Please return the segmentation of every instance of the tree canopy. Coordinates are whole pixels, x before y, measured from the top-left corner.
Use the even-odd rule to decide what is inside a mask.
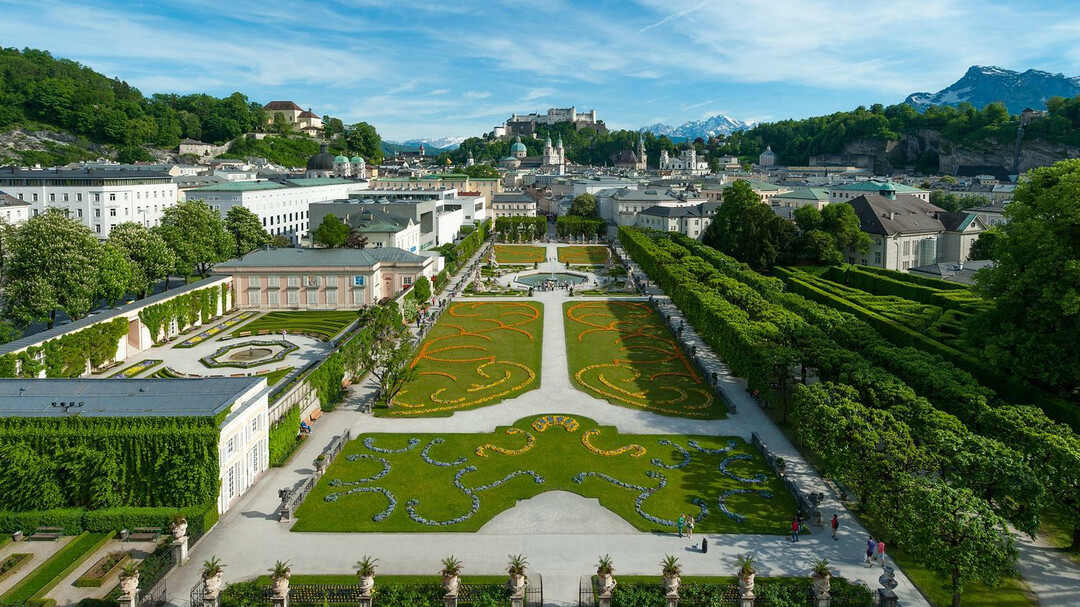
[[[738,259],[756,269],[770,268],[777,263],[790,263],[793,259],[797,237],[795,227],[792,223],[774,214],[768,205],[762,204],[760,198],[745,180],[738,180],[724,192],[723,201],[702,237],[704,243]]]
[[[597,217],[598,211],[596,197],[589,193],[584,193],[577,196],[572,200],[570,209],[568,214],[572,216],[591,218]]]
[[[157,281],[164,278],[177,267],[176,257],[159,233],[153,231],[138,223],[127,222],[115,226],[110,232],[109,243],[115,246],[123,253],[131,267],[131,290],[144,297]]]
[[[157,232],[177,257],[177,270],[184,275],[195,273],[204,278],[213,264],[227,260],[236,254],[236,242],[231,233],[227,230],[219,212],[210,208],[202,199],[179,203],[165,210]]]
[[[271,242],[271,237],[262,224],[259,218],[248,208],[241,206],[234,206],[228,210],[224,221],[226,229],[231,233],[236,243],[235,256],[242,256],[258,248]]]
[[[340,220],[336,215],[328,214],[323,219],[318,227],[311,233],[311,237],[314,243],[329,248],[335,248],[343,246],[348,240],[351,232],[349,227]]]

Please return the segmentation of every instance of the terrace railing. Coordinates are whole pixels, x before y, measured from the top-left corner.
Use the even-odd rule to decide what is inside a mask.
[[[296,511],[316,484],[322,473],[336,458],[351,439],[351,430],[346,429],[343,434],[334,438],[321,455],[325,455],[324,466],[306,478],[299,488],[285,493],[279,508],[279,521],[288,522],[292,520]]]

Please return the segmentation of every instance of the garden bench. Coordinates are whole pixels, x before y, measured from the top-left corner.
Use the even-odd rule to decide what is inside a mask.
[[[30,541],[56,541],[63,536],[63,529],[59,527],[38,527],[30,536]]]
[[[133,529],[131,533],[126,537],[124,541],[129,542],[133,541],[137,542],[144,541],[157,541],[160,537],[162,530],[161,528],[141,527]]]

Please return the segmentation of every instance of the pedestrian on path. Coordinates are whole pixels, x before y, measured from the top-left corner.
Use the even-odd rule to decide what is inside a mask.
[[[839,525],[838,518],[837,514],[834,513],[831,521],[832,537],[834,541],[838,541],[837,533]]]
[[[882,568],[886,567],[885,566],[885,544],[883,540],[879,539],[876,548],[877,557],[880,561]]]
[[[680,514],[676,522],[678,530],[678,534],[680,538],[683,537],[683,529],[686,521],[685,514]]]
[[[872,537],[868,536],[866,547],[865,561],[867,566],[872,566],[872,562],[876,545],[875,541]]]
[[[799,532],[800,530],[798,520],[797,518],[793,518],[791,525],[791,536],[792,542],[798,543],[799,539]]]
[[[695,525],[695,520],[693,516],[688,516],[686,526],[687,524],[687,532],[688,530],[687,538],[692,538]]]

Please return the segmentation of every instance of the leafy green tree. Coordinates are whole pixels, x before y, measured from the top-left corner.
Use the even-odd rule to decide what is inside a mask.
[[[133,277],[133,269],[126,256],[126,252],[111,242],[107,242],[102,247],[99,260],[99,296],[105,300],[109,306],[115,306],[131,289]]]
[[[494,166],[484,163],[480,163],[470,166],[461,167],[460,173],[465,174],[472,178],[499,178],[499,172]]]
[[[931,191],[929,202],[947,211],[956,211],[983,206],[991,204],[991,199],[983,195],[971,194],[959,194],[936,189]]]
[[[29,219],[17,229],[9,244],[10,256],[6,265],[4,279],[5,316],[12,319],[21,326],[44,320],[52,327],[57,309],[62,310],[72,319],[82,318],[88,313],[100,294],[100,270],[102,246],[88,227],[57,210],[49,210]]]
[[[261,220],[250,210],[242,206],[233,206],[226,214],[224,222],[226,228],[232,235],[236,243],[235,255],[239,257],[248,253],[271,242],[271,237],[262,224]]]
[[[369,163],[376,165],[382,162],[384,155],[381,146],[381,138],[374,126],[366,122],[360,122],[347,127],[345,131],[345,144],[350,155],[358,155],[364,157]]]
[[[1076,348],[1075,336],[1080,334],[1080,240],[1076,236],[1080,228],[1080,159],[1073,159],[1030,171],[1028,180],[1017,187],[1013,202],[1004,210],[1009,223],[1001,226],[992,250],[993,267],[982,270],[976,275],[977,291],[991,302],[991,308],[977,316],[967,336],[972,343],[983,346],[986,357],[999,367],[1068,395],[1076,396],[1080,390],[1080,349]]]
[[[5,344],[20,338],[21,337],[21,333],[13,323],[7,320],[0,320],[0,344]]]
[[[343,246],[349,238],[350,232],[350,228],[345,224],[336,216],[331,213],[325,216],[320,224],[311,234],[312,239],[314,243],[329,248],[335,248]]]
[[[121,251],[131,268],[130,289],[142,298],[151,290],[157,281],[163,279],[177,267],[177,261],[175,255],[160,235],[139,223],[127,222],[115,226],[110,232],[109,243]]]
[[[290,134],[292,131],[292,126],[281,112],[275,112],[268,128],[268,132],[284,136]]]
[[[767,205],[762,204],[758,195],[754,193],[749,183],[744,180],[738,180],[724,192],[722,203],[702,237],[704,243],[738,259],[756,269],[770,268],[777,263],[789,262],[793,257],[797,236],[794,225],[774,214]]]
[[[345,132],[345,127],[341,119],[333,117],[326,115],[328,116],[323,116],[323,132],[324,138],[328,141],[334,141],[344,136]]]
[[[870,236],[861,230],[860,221],[852,206],[845,202],[838,202],[827,205],[821,212],[822,220],[822,229],[833,236],[836,240],[838,247],[852,247],[857,251],[865,254],[868,250],[871,240]]]
[[[372,375],[378,380],[380,387],[382,400],[389,405],[393,399],[407,383],[419,377],[419,370],[411,365],[413,356],[413,348],[408,338],[397,341],[384,342],[379,348],[378,361],[372,371]]]
[[[431,284],[428,278],[424,276],[421,276],[413,283],[411,296],[422,305],[426,304],[431,299],[432,293]]]
[[[595,217],[597,214],[597,200],[592,194],[584,193],[577,196],[572,200],[569,215],[581,217]]]
[[[159,234],[176,256],[179,271],[186,275],[196,272],[200,277],[205,277],[214,263],[226,261],[236,253],[236,243],[231,233],[227,230],[219,212],[212,209],[201,199],[179,203],[165,210],[158,230]]]
[[[281,234],[272,236],[270,244],[276,248],[288,248],[293,245],[292,241],[287,237]]]
[[[1012,537],[1004,522],[984,500],[979,499],[968,490],[929,480],[912,480],[904,483],[897,501],[902,510],[891,513],[890,520],[894,521],[900,544],[912,553],[919,554],[919,561],[948,582],[953,595],[952,607],[961,607],[961,594],[968,583],[977,580],[993,587],[1013,571],[1016,553]]]
[[[979,235],[977,239],[972,245],[969,255],[969,259],[974,260],[989,260],[994,258],[994,250],[998,243],[1002,239],[1003,233],[1001,229],[997,226],[993,226],[988,229]]]
[[[800,231],[805,232],[816,230],[821,230],[823,227],[823,220],[822,215],[819,209],[812,205],[805,205],[795,209],[792,215],[795,222]]]
[[[154,157],[142,147],[138,145],[129,145],[120,149],[117,155],[117,162],[124,163],[146,162],[153,161]]]
[[[837,246],[836,239],[830,234],[822,230],[812,230],[801,234],[799,247],[803,254],[813,263],[820,265],[839,265],[843,263],[843,255]]]

